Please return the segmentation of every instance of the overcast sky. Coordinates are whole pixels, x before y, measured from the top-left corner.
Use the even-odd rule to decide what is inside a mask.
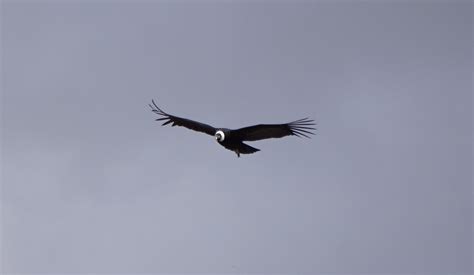
[[[180,273],[472,273],[472,61],[472,1],[340,1],[330,2],[208,1],[7,1],[1,3],[2,91],[2,271],[6,273]],[[147,105],[153,97],[165,111],[220,127],[236,128],[261,123],[283,123],[308,116],[318,121],[317,135],[308,140],[294,137],[250,143],[262,151],[239,157],[218,145],[213,137],[182,128],[160,127]]]

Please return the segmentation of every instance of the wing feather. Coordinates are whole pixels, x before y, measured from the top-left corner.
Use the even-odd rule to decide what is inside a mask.
[[[153,112],[161,117],[154,120],[159,121],[164,121],[163,126],[168,125],[166,124],[171,124],[171,126],[180,126],[196,131],[208,134],[213,136],[217,130],[215,128],[209,125],[188,119],[175,116],[169,114],[160,109],[152,99],[152,106],[150,103],[149,105]]]
[[[312,126],[316,125],[313,120],[306,118],[298,120],[284,124],[261,124],[242,128],[238,129],[232,131],[231,135],[235,136],[239,138],[244,141],[253,141],[272,138],[281,138],[287,136],[294,135],[299,137],[303,137],[310,138],[309,134],[310,135],[314,135],[313,130],[317,130]]]

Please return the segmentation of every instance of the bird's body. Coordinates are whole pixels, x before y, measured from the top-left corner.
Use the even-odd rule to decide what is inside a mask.
[[[240,154],[249,154],[254,153],[261,150],[250,146],[246,144],[240,139],[232,134],[232,130],[223,128],[216,130],[216,134],[221,132],[224,134],[221,136],[225,138],[220,138],[221,135],[217,136],[216,139],[218,143],[227,149],[233,151],[237,154],[238,157],[240,157]]]
[[[281,124],[261,124],[233,130],[225,128],[215,128],[209,125],[188,119],[175,116],[166,113],[157,106],[152,99],[153,107],[151,104],[150,106],[153,112],[161,116],[157,121],[164,120],[163,126],[169,124],[172,126],[182,126],[192,130],[205,133],[214,136],[218,143],[227,149],[233,151],[240,157],[240,154],[251,154],[261,150],[244,143],[244,141],[253,141],[271,138],[280,138],[286,136],[294,135],[300,137],[309,137],[308,134],[315,134],[311,131],[316,129],[311,126],[315,125],[314,121],[307,118],[294,121],[289,123]]]

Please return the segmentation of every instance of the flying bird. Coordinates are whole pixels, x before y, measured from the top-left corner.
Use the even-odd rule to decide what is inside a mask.
[[[234,152],[240,157],[240,154],[252,154],[260,150],[244,143],[244,141],[254,141],[272,138],[280,138],[293,135],[293,136],[310,138],[310,135],[314,135],[313,130],[317,129],[312,126],[316,125],[313,120],[306,118],[300,119],[292,122],[281,124],[260,124],[237,129],[218,128],[196,121],[171,115],[165,112],[157,106],[153,99],[150,105],[151,111],[160,116],[156,121],[164,121],[162,126],[169,124],[172,126],[181,126],[189,129],[207,134],[215,137],[216,141],[225,148]]]

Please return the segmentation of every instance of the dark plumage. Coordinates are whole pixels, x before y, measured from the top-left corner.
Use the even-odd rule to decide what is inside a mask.
[[[233,130],[224,128],[215,128],[209,125],[188,119],[171,115],[165,112],[158,107],[152,99],[152,104],[149,105],[154,113],[162,117],[156,119],[156,121],[164,121],[162,126],[169,124],[172,126],[182,126],[192,130],[205,133],[214,136],[220,145],[236,153],[239,158],[241,154],[250,154],[261,150],[243,143],[243,141],[254,141],[272,138],[279,138],[292,135],[302,137],[310,138],[310,135],[315,134],[311,131],[317,130],[313,127],[315,124],[313,120],[306,118],[283,124],[260,124]]]

